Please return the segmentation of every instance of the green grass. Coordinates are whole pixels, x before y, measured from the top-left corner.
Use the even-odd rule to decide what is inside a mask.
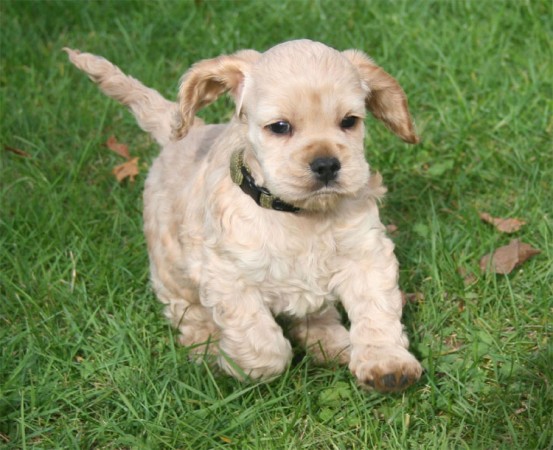
[[[0,1],[1,114],[0,129],[0,448],[356,449],[547,448],[553,447],[552,327],[553,241],[551,181],[553,177],[552,118],[552,8],[550,1],[320,1],[236,2],[224,1],[27,2]],[[346,368],[316,367],[307,357],[292,366],[286,374],[269,384],[243,384],[187,362],[186,350],[175,345],[175,334],[162,319],[161,309],[148,284],[148,262],[141,226],[141,194],[147,166],[158,153],[155,144],[138,129],[129,113],[104,96],[68,63],[61,49],[65,45],[103,55],[145,83],[174,99],[179,77],[193,61],[244,48],[266,49],[279,41],[306,36],[340,48],[362,48],[402,83],[424,142],[416,147],[404,145],[373,120],[368,118],[367,156],[373,168],[381,171],[390,190],[381,212],[385,222],[398,225],[396,240],[403,291],[424,293],[424,300],[407,306],[404,314],[413,349],[427,370],[419,383],[401,395],[386,396],[359,391]],[[478,220],[479,210],[501,217],[522,217],[528,224],[515,235],[543,252],[507,276],[483,275],[478,268],[479,257],[512,239]],[[111,133],[128,145],[144,166],[135,184],[118,184],[109,172],[121,160],[102,145]],[[225,99],[202,113],[209,121],[227,120],[233,108]],[[476,281],[466,286],[457,270],[461,267],[476,274]],[[6,145],[29,153],[29,159],[5,150]]]

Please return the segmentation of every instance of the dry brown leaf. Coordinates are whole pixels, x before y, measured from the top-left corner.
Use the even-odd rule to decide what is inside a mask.
[[[458,337],[456,333],[454,333],[444,339],[444,344],[448,346],[451,350],[448,353],[452,352],[457,351],[462,348],[463,345],[461,341]]]
[[[20,149],[8,145],[4,145],[4,150],[15,154],[19,156],[21,156],[25,158],[31,158],[31,155],[28,153]]]
[[[424,301],[424,294],[420,292],[415,292],[417,293],[407,293],[406,296],[408,302],[414,303],[418,303]]]
[[[387,225],[386,226],[386,230],[389,234],[393,234],[397,232],[398,230],[398,226],[394,224],[389,224]]]
[[[413,293],[406,293],[402,291],[401,290],[402,302],[402,306],[405,306],[407,302],[412,303],[418,303],[424,300],[424,294],[419,292]]]
[[[541,253],[541,251],[532,247],[532,246],[515,239],[510,242],[507,246],[500,247],[493,252],[481,258],[480,263],[480,267],[482,271],[488,271],[500,274],[508,274],[517,266],[523,263],[534,255]]]
[[[479,213],[479,217],[485,222],[495,226],[498,231],[505,233],[513,233],[519,230],[526,222],[520,219],[516,218],[496,218],[492,216],[486,212]]]
[[[123,143],[118,142],[116,138],[112,135],[107,140],[105,145],[111,150],[128,160],[130,160],[131,156],[127,145]]]
[[[130,159],[124,163],[117,166],[111,171],[115,176],[118,182],[120,182],[129,177],[130,182],[134,182],[135,177],[139,174],[138,162],[139,158],[135,156],[135,158]]]
[[[527,406],[523,404],[523,406],[515,410],[515,414],[517,414],[518,415],[523,413],[527,411]]]

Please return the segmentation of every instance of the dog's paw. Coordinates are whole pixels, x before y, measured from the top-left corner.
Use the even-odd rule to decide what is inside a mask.
[[[292,359],[292,355],[291,350],[288,355],[283,355],[278,357],[274,357],[270,360],[237,361],[233,359],[224,351],[219,354],[217,361],[220,368],[228,374],[241,381],[254,381],[256,380],[269,381],[275,378],[286,370]]]
[[[187,348],[188,354],[188,359],[192,362],[198,364],[206,362],[210,365],[214,364],[219,353],[217,342],[210,337],[204,342],[189,342],[180,335],[179,340],[180,344]]]
[[[223,371],[240,380],[270,380],[284,372],[291,361],[293,356],[291,344],[283,335],[281,330],[275,323],[275,329],[279,332],[269,333],[265,330],[258,330],[257,334],[253,333],[244,337],[257,338],[252,340],[242,339],[229,339],[232,335],[229,329],[223,330],[223,335],[219,343],[219,352],[218,363]],[[236,338],[241,338],[243,334],[237,334]]]
[[[398,346],[388,346],[384,347],[368,346],[365,348],[353,351],[349,367],[359,382],[361,386],[379,391],[385,393],[402,391],[419,379],[422,373],[422,367],[415,357],[402,347]]]
[[[218,342],[219,336],[217,330],[213,330],[208,327],[202,328],[188,325],[179,327],[180,333],[178,340],[179,344],[187,348],[189,360],[198,364],[203,361],[207,362],[211,365],[214,363],[219,352],[218,349]]]

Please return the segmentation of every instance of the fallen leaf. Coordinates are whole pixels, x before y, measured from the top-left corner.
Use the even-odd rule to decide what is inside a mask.
[[[515,410],[515,414],[517,414],[518,415],[523,413],[527,411],[527,407],[523,402],[523,406]]]
[[[413,293],[406,293],[402,291],[401,290],[402,302],[402,306],[405,306],[408,302],[411,303],[418,303],[424,300],[424,294],[419,292]]]
[[[112,135],[107,140],[105,145],[111,150],[130,161],[131,158],[128,147],[126,144],[118,142],[116,138]]]
[[[120,182],[129,177],[130,182],[134,182],[134,178],[139,174],[138,162],[139,158],[135,156],[135,158],[130,159],[124,163],[117,166],[111,171],[115,176],[118,182]]]
[[[393,234],[397,232],[398,230],[398,226],[394,224],[389,224],[387,225],[386,226],[386,230],[389,234]]]
[[[541,251],[532,247],[532,246],[515,239],[510,242],[507,246],[500,247],[491,253],[482,257],[480,261],[480,267],[483,272],[488,271],[500,274],[508,274],[517,266],[523,263],[534,255],[541,253]]]
[[[424,294],[420,292],[415,292],[417,293],[408,293],[406,294],[407,300],[408,301],[412,303],[416,303],[420,302],[424,300]]]
[[[5,144],[4,149],[5,151],[11,152],[19,156],[21,156],[25,158],[31,158],[31,155],[28,153],[20,149],[6,145]]]
[[[456,333],[454,333],[444,339],[444,344],[451,348],[450,349],[447,353],[451,353],[457,351],[462,348],[463,345],[459,339]]]
[[[498,231],[505,233],[513,233],[519,230],[526,222],[520,219],[516,218],[496,218],[492,216],[486,212],[482,212],[478,214],[481,220],[485,222],[495,226]]]

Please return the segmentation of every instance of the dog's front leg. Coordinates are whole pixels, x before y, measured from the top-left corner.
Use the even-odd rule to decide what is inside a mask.
[[[203,293],[202,303],[211,307],[214,320],[220,329],[220,334],[218,363],[224,371],[239,379],[247,377],[254,379],[267,379],[275,376],[283,372],[291,360],[292,352],[290,343],[284,336],[281,328],[275,321],[268,307],[264,304],[261,292],[256,288],[246,286],[235,280],[227,283],[221,278],[210,281]]]
[[[340,280],[337,289],[351,322],[350,333],[351,351],[349,368],[362,385],[376,389],[382,392],[394,392],[403,390],[417,380],[422,372],[422,367],[412,354],[408,352],[408,341],[401,323],[402,303],[401,294],[397,284],[398,266],[393,251],[393,244],[386,239],[380,243],[382,247],[375,258],[365,258],[351,262],[339,275]]]

